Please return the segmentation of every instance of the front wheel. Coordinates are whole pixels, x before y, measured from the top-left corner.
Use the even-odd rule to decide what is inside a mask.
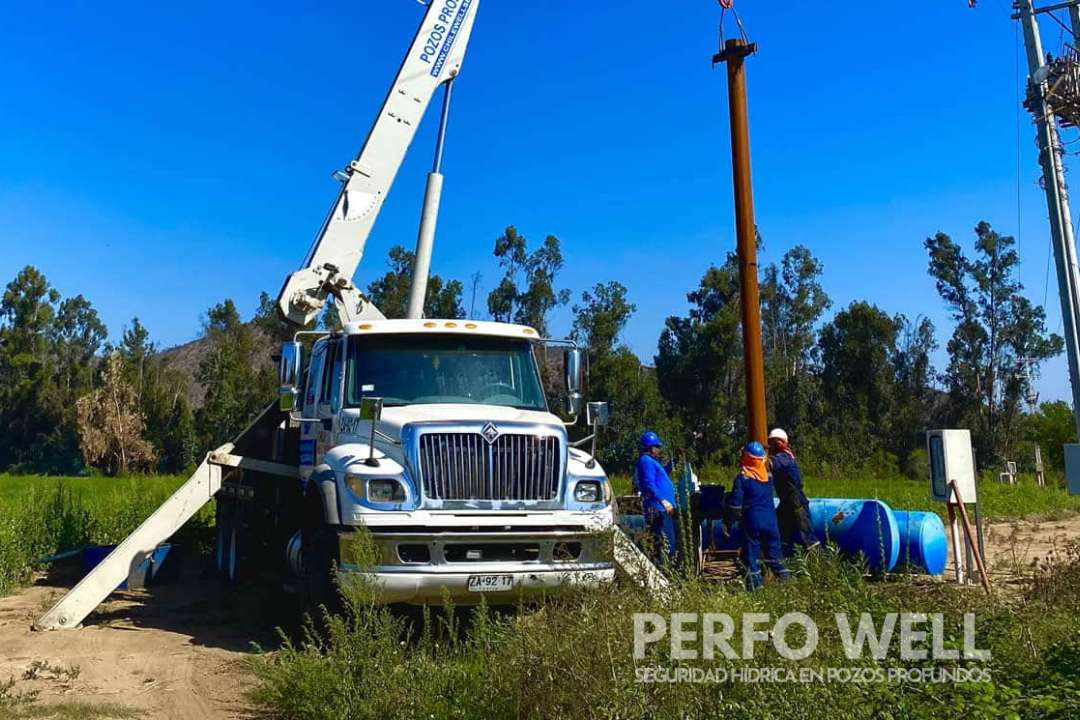
[[[321,499],[316,497],[308,502],[309,511],[306,515],[306,522],[301,531],[301,570],[304,607],[307,612],[314,613],[321,606],[325,606],[331,613],[340,610],[340,600],[334,574],[338,559],[337,536],[332,527],[327,525],[323,517]]]

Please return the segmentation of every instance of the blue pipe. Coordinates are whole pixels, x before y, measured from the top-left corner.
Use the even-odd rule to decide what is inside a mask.
[[[899,562],[911,569],[938,576],[944,572],[947,553],[947,542],[943,524],[935,513],[915,511],[894,511],[881,501],[864,499],[820,498],[810,500],[811,527],[820,541],[833,543],[848,557],[864,557],[872,572],[891,571]],[[741,533],[736,522],[728,529],[718,520],[702,522],[702,535],[708,535],[708,523],[712,523],[712,546],[719,550],[738,550],[741,545]],[[632,533],[644,532],[645,524],[642,515],[621,515],[619,525]]]

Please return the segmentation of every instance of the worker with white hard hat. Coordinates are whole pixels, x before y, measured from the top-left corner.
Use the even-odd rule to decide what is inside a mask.
[[[795,544],[807,549],[820,544],[813,532],[810,521],[809,503],[803,487],[803,481],[798,464],[790,447],[787,433],[783,429],[777,428],[769,432],[768,439],[771,469],[779,502],[777,509],[777,518],[785,556],[793,555]]]

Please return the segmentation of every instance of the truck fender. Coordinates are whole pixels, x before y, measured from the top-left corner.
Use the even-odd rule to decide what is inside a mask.
[[[328,465],[322,465],[313,471],[307,484],[307,493],[318,492],[322,500],[325,522],[330,525],[340,525],[340,515],[337,491],[336,477],[334,472]]]

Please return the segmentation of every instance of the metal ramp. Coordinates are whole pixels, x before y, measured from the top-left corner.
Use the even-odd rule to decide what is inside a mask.
[[[76,627],[128,577],[159,544],[171,536],[216,494],[221,487],[222,467],[217,461],[229,459],[233,445],[228,444],[207,456],[191,477],[132,533],[58,602],[34,622],[34,628],[40,630],[67,629]]]
[[[259,459],[268,455],[277,458],[281,453],[273,451],[286,417],[274,402],[266,407],[233,443],[228,443],[209,453],[188,480],[179,488],[132,533],[127,537],[100,563],[34,623],[34,628],[42,630],[75,628],[123,582],[158,546],[173,535],[221,490],[223,476],[233,469],[242,469],[295,479],[298,475],[297,466]]]
[[[650,590],[656,592],[661,592],[668,589],[670,582],[645,553],[619,528],[614,529],[614,557],[616,565],[628,575]]]

